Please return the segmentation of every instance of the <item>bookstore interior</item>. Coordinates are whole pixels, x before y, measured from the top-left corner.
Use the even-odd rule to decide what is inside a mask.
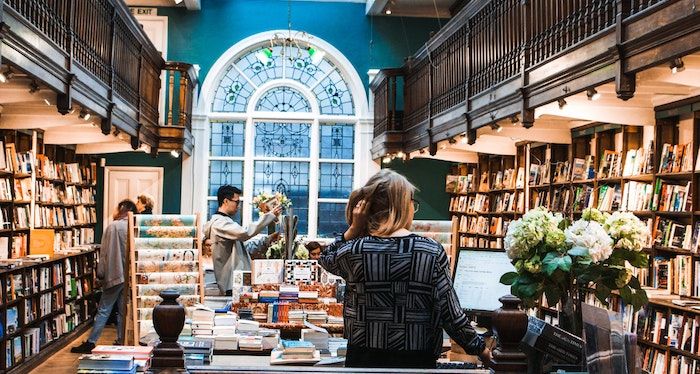
[[[478,373],[700,373],[700,23],[700,7],[688,0],[491,0],[288,0],[284,1],[142,0],[0,0],[0,373],[273,372],[430,372],[440,369]]]

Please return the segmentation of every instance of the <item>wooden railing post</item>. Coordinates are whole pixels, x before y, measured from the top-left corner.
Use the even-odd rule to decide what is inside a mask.
[[[519,348],[520,342],[527,331],[528,321],[527,314],[519,308],[520,303],[520,299],[511,295],[505,295],[498,300],[504,305],[494,312],[492,320],[493,329],[498,338],[498,346],[493,352],[493,362],[491,366],[491,373],[503,374],[518,373],[523,373],[527,372],[527,356]]]

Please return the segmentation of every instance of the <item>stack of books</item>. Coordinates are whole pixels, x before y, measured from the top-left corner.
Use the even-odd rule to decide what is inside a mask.
[[[212,342],[199,339],[181,339],[177,341],[183,349],[185,357],[186,364],[203,365],[210,364],[213,352],[213,346]]]
[[[261,328],[257,334],[262,338],[261,343],[262,341],[262,350],[271,350],[278,346],[280,333],[279,330]]]
[[[279,289],[279,302],[298,302],[299,298],[299,287],[292,285],[281,285]]]
[[[309,342],[313,344],[317,349],[322,350],[328,350],[329,346],[329,334],[326,329],[321,328],[309,323],[304,324],[309,328],[302,329],[301,334],[301,340]]]
[[[245,320],[239,320],[237,324],[237,332],[240,333],[253,333],[258,331],[259,329],[259,323],[255,321]]]
[[[239,320],[253,320],[253,313],[251,308],[243,307],[238,309],[238,312]]]
[[[325,324],[327,321],[327,312],[326,312],[322,310],[308,310],[310,311],[306,311],[307,319],[310,323],[317,324]]]
[[[149,346],[125,346],[103,345],[97,345],[92,351],[93,354],[116,356],[125,356],[125,358],[133,358],[136,367],[136,371],[141,372],[147,371],[150,367],[150,363],[153,347]]]
[[[301,324],[304,322],[305,318],[305,314],[303,310],[298,309],[296,310],[290,310],[288,314],[288,319],[289,323],[292,323]]]
[[[235,334],[216,334],[214,340],[214,350],[238,350],[238,343],[239,335]]]
[[[329,338],[328,342],[329,346],[329,350],[332,356],[345,356],[347,349],[347,339],[341,338],[337,338]]]
[[[318,291],[300,291],[299,294],[299,302],[302,303],[317,303],[318,301]]]
[[[192,335],[197,336],[211,336],[213,333],[214,319],[215,315],[215,311],[203,305],[196,305],[192,313]]]
[[[280,293],[279,291],[269,290],[261,290],[258,295],[258,299],[260,303],[274,303],[279,301],[280,299]]]
[[[282,358],[287,359],[309,359],[313,358],[316,350],[315,346],[310,342],[306,341],[288,340],[281,340],[280,347],[282,351]]]
[[[258,335],[252,334],[240,334],[238,342],[238,349],[244,351],[263,351],[263,342],[262,344],[263,337]]]
[[[136,366],[134,362],[134,358],[130,356],[120,355],[91,354],[87,355],[83,355],[79,358],[78,373],[113,373],[117,374],[136,373]]]
[[[343,324],[344,322],[343,317],[341,316],[335,316],[329,315],[327,318],[327,323],[330,324]]]

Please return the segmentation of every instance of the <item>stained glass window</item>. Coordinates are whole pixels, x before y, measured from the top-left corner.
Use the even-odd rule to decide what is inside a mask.
[[[254,161],[254,195],[262,191],[269,192],[273,192],[278,191],[290,198],[293,204],[292,208],[293,214],[299,216],[298,229],[299,234],[306,234],[308,230],[309,181],[309,162],[275,161]]]
[[[211,122],[210,143],[210,156],[227,157],[242,157],[244,154],[244,143],[245,124],[242,122]]]
[[[243,161],[230,161],[210,160],[209,179],[209,196],[216,196],[219,187],[227,184],[242,189],[243,183]]]
[[[295,54],[290,58],[291,62],[287,63],[286,72],[286,76],[299,82],[309,87],[313,87],[318,81],[320,79],[328,74],[328,72],[336,68],[327,60],[321,60],[318,64],[314,64],[306,51],[301,52],[303,53]]]
[[[221,80],[215,94],[212,107],[212,110],[216,112],[246,112],[248,101],[254,89],[250,84],[238,71],[232,64]]]
[[[345,219],[345,215],[346,203],[318,203],[318,227],[317,231],[319,237],[333,237],[337,233],[344,233],[348,226]]]
[[[264,63],[259,60],[256,54],[261,53],[263,46],[252,49],[246,54],[241,57],[235,64],[237,68],[245,74],[255,85],[259,86],[264,83],[271,80],[282,78],[282,57],[280,56],[282,48],[278,46],[272,48],[272,56]]]
[[[319,102],[321,114],[342,115],[350,115],[354,114],[353,100],[349,88],[343,79],[339,71],[336,69],[316,87],[314,88],[314,92]]]
[[[255,124],[255,156],[270,157],[310,157],[310,124],[306,123],[259,122]]]
[[[348,198],[349,194],[352,189],[353,177],[353,164],[347,163],[320,163],[319,184],[319,198]]]
[[[256,105],[256,111],[287,112],[311,112],[311,106],[306,98],[298,91],[289,87],[283,86],[279,87],[276,87],[266,92]]]
[[[218,201],[216,200],[208,200],[208,212],[207,220],[211,219],[212,215],[218,210]],[[233,220],[238,223],[242,225],[241,215],[242,207],[239,207],[238,211],[236,213],[233,217]]]
[[[354,125],[350,124],[322,124],[320,130],[320,158],[327,159],[353,159],[354,153]]]

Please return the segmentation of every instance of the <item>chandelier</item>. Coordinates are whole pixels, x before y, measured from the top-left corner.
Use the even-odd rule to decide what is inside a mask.
[[[273,34],[269,42],[269,46],[266,46],[259,51],[255,53],[256,59],[261,62],[264,66],[268,66],[273,57],[273,48],[280,45],[281,49],[280,55],[283,58],[287,57],[291,61],[304,58],[305,53],[313,65],[317,65],[324,59],[325,52],[312,45],[310,42],[313,37],[303,31],[292,31],[291,18],[291,0],[288,0],[287,24],[288,26],[286,35],[277,33]],[[292,47],[296,47],[296,53],[292,52]]]

